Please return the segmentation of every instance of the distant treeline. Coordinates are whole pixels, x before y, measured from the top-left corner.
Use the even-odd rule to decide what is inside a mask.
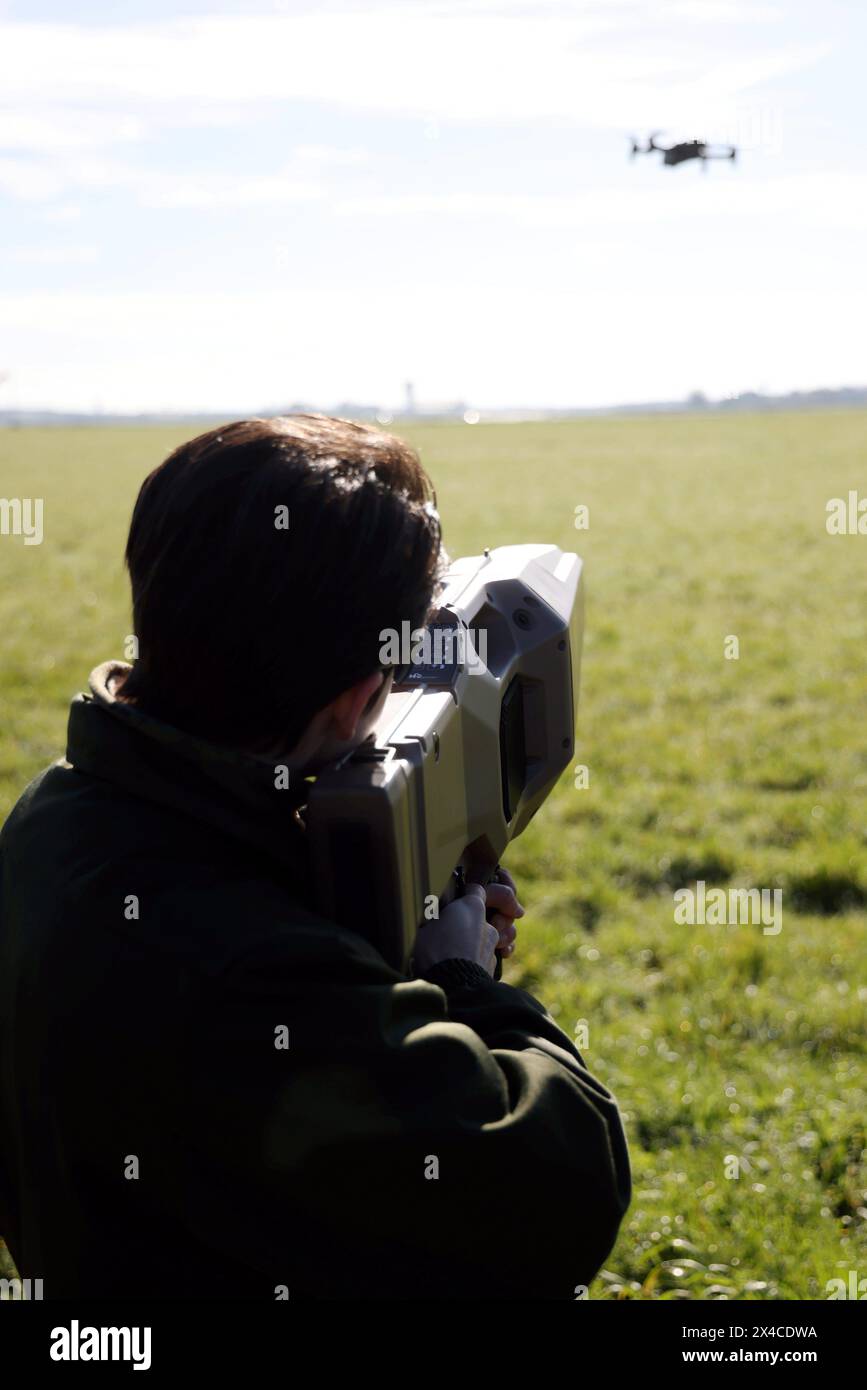
[[[554,419],[586,416],[714,411],[761,411],[833,409],[867,407],[867,386],[824,388],[773,395],[750,391],[713,400],[697,390],[681,401],[633,403],[602,407],[528,408],[515,407],[472,410],[473,422],[488,420]],[[222,423],[230,418],[241,418],[245,412],[210,413],[192,412],[123,414],[119,413],[0,409],[0,427],[13,428],[33,426],[138,426],[188,423],[205,425]],[[397,420],[458,420],[467,418],[464,402],[452,407],[395,414],[376,406],[354,403],[322,407],[304,403],[254,410],[248,414],[267,416],[323,410],[344,417],[377,421],[386,426]]]

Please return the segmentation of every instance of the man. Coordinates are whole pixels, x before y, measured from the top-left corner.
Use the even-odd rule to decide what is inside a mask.
[[[392,969],[364,937],[369,904],[358,901],[358,933],[320,919],[313,910],[303,814],[307,778],[367,736],[392,681],[378,663],[382,630],[423,623],[437,585],[441,535],[430,486],[412,449],[380,431],[319,415],[231,423],[179,448],[145,480],[134,510],[126,555],[132,585],[137,661],[100,666],[71,708],[67,756],[29,786],[0,835],[0,1225],[22,1277],[42,1278],[45,1297],[573,1299],[608,1254],[629,1198],[629,1168],[617,1107],[537,1000],[493,977],[496,951],[512,952],[521,909],[510,883],[475,889],[419,931],[412,979]]]

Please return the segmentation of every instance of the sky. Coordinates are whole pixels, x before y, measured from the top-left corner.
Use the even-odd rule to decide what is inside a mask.
[[[273,412],[300,401],[322,409],[347,401],[399,408],[410,380],[420,407],[461,399],[474,409],[570,408],[758,390],[772,392],[866,383],[864,242],[867,231],[867,121],[863,93],[867,6],[857,0],[653,0],[323,0],[227,3],[223,0],[0,0],[0,376],[0,407],[125,411]],[[691,137],[739,145],[738,161],[664,168],[659,155],[629,159],[629,137],[655,130],[661,142]]]

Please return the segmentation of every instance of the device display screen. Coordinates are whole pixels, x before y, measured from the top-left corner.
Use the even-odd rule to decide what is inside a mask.
[[[412,644],[409,663],[395,672],[393,690],[415,689],[421,686],[450,689],[465,662],[466,654],[466,635],[463,626],[452,619],[447,622],[435,622],[424,629],[423,634],[418,634]]]

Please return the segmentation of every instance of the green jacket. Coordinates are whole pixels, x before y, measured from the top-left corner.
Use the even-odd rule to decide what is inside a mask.
[[[576,1286],[589,1284],[611,1247],[631,1192],[626,1146],[616,1104],[538,1001],[468,963],[445,962],[417,980],[394,971],[361,935],[335,926],[314,913],[299,792],[275,790],[273,765],[206,745],[112,699],[107,662],[71,706],[67,756],[28,787],[0,834],[0,1225],[22,1277],[42,1278],[45,1299],[78,1296],[192,1298],[574,1298]]]

